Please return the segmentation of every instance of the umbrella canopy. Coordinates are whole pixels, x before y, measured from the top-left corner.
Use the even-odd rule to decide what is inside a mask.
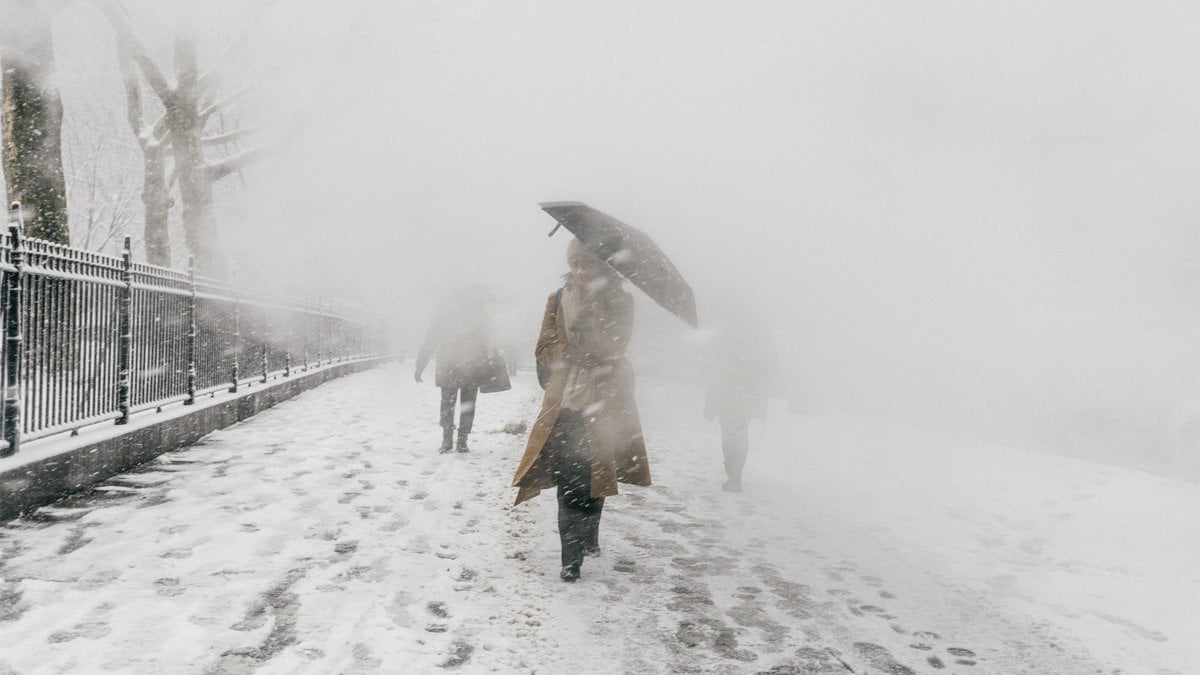
[[[574,235],[590,251],[611,266],[658,304],[694,327],[699,326],[693,291],[673,264],[650,237],[643,232],[581,202],[562,201],[539,203],[540,207]]]

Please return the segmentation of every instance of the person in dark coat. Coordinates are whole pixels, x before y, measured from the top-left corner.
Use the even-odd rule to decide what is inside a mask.
[[[651,477],[634,396],[634,374],[624,355],[632,334],[634,302],[632,296],[621,288],[618,273],[572,239],[568,251],[570,272],[562,289],[549,296],[535,352],[536,362],[550,374],[541,407],[512,483],[518,488],[517,505],[547,488],[557,488],[558,525],[562,550],[560,578],[570,583],[578,579],[584,555],[599,555],[598,531],[605,497],[616,495],[618,482],[649,486]]]
[[[707,337],[702,349],[702,358],[706,385],[704,411],[705,419],[719,421],[722,434],[722,447],[727,478],[722,487],[725,491],[738,492],[742,491],[742,475],[749,448],[749,429],[752,418],[765,418],[770,382],[775,366],[775,357],[769,333],[764,324],[744,308],[729,306],[717,318],[715,328]]]
[[[473,423],[477,396],[480,384],[488,374],[488,354],[496,351],[491,342],[490,322],[481,301],[465,293],[440,307],[428,331],[416,361],[415,380],[422,383],[422,375],[431,357],[436,359],[435,384],[441,388],[440,423],[444,433],[439,452],[446,453],[454,449],[461,453],[470,451],[467,442]],[[456,399],[459,405],[458,434],[454,437]]]

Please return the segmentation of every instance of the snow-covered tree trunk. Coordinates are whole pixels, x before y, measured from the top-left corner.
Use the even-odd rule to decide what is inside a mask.
[[[223,277],[224,263],[219,244],[213,210],[213,197],[212,184],[201,142],[205,121],[201,114],[198,66],[194,42],[181,36],[175,43],[175,58],[178,81],[168,97],[164,101],[166,122],[169,129],[181,201],[183,226],[188,247],[194,257],[197,269],[206,275]]]
[[[169,210],[171,203],[166,175],[166,162],[164,142],[157,130],[146,125],[140,85],[128,48],[119,44],[118,52],[126,92],[127,118],[131,129],[140,146],[143,157],[143,178],[142,200],[144,207],[144,243],[148,263],[166,267],[171,265],[171,251],[169,231]]]
[[[171,250],[168,223],[168,217],[171,201],[165,176],[165,160],[163,147],[160,145],[144,149],[144,176],[142,198],[145,213],[144,236],[144,244],[148,262],[152,264],[167,267],[171,266]]]
[[[0,4],[0,69],[2,82],[3,164],[8,200],[21,202],[24,208],[27,235],[63,244],[69,244],[67,220],[66,192],[61,149],[62,105],[54,80],[54,55],[51,21],[61,6],[61,2],[23,3],[7,0]]]

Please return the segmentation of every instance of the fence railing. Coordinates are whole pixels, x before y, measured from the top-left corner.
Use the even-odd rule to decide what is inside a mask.
[[[0,458],[17,452],[22,442],[108,420],[124,425],[133,413],[173,403],[193,404],[198,397],[291,375],[317,366],[382,355],[381,327],[364,316],[332,305],[242,289],[231,283],[132,261],[127,237],[122,257],[113,257],[38,240],[22,239],[19,221],[0,234],[0,309],[5,336],[0,348],[3,367],[4,402],[0,412]]]

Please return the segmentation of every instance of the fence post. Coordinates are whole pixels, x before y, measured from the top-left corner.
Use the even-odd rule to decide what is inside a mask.
[[[195,404],[197,374],[196,369],[196,346],[197,338],[195,314],[196,306],[196,280],[194,262],[194,256],[189,256],[188,265],[189,294],[187,308],[188,333],[187,338],[187,373],[186,377],[187,395],[183,405],[191,405]]]
[[[322,343],[322,339],[324,331],[324,323],[321,311],[322,304],[319,300],[316,306],[315,320],[316,322],[316,365],[319,369],[321,365]]]
[[[264,318],[263,327],[261,353],[261,383],[268,383],[268,342],[270,337],[269,328],[269,324]]]
[[[118,382],[118,405],[119,415],[115,422],[119,425],[127,424],[129,420],[130,403],[131,361],[131,317],[132,271],[131,238],[126,235],[122,252],[122,285],[118,300],[119,325]]]
[[[349,347],[349,335],[344,320],[340,320],[338,324],[338,331],[341,356],[338,362],[343,362],[348,360],[350,350]]]
[[[233,292],[233,359],[231,371],[231,386],[229,390],[230,393],[237,393],[238,389],[239,371],[240,336],[239,309],[240,299],[237,287],[234,287]]]
[[[23,263],[21,244],[21,212],[19,203],[14,201],[10,207],[10,261],[15,270],[7,275],[5,306],[5,334],[6,348],[4,408],[4,438],[7,446],[0,448],[0,456],[11,456],[19,451],[21,430],[20,380],[23,351],[23,341],[21,329],[22,294],[21,279]]]

